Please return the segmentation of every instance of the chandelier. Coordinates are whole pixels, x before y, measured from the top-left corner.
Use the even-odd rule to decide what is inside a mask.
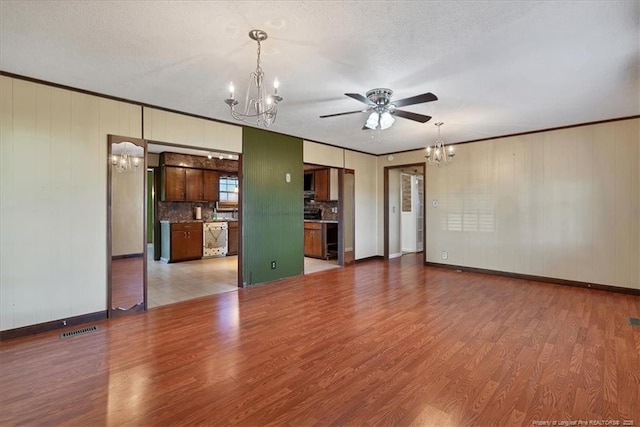
[[[440,166],[449,164],[455,156],[454,147],[450,145],[448,148],[446,148],[440,136],[440,127],[445,123],[441,122],[434,123],[438,128],[438,137],[433,146],[427,146],[426,151],[426,158],[429,165],[436,165]]]
[[[275,121],[277,114],[277,108],[278,104],[283,98],[278,95],[279,82],[276,77],[273,84],[274,93],[268,96],[264,84],[264,73],[261,67],[261,42],[267,39],[267,33],[261,30],[253,30],[249,32],[249,37],[257,42],[257,60],[256,69],[250,74],[244,107],[241,112],[235,109],[239,102],[234,95],[234,86],[232,81],[229,86],[230,97],[224,101],[229,106],[232,117],[237,120],[250,124],[261,126],[268,127]]]
[[[114,170],[119,173],[130,172],[136,170],[142,162],[143,149],[128,141],[124,141],[124,142],[113,144],[113,150],[111,159],[111,163]]]

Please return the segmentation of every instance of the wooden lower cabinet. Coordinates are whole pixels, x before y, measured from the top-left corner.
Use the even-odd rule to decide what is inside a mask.
[[[238,255],[238,241],[239,237],[238,228],[238,221],[228,221],[228,246],[227,255]]]
[[[322,224],[318,223],[304,223],[304,255],[310,257],[323,258],[323,228]]]
[[[202,258],[203,254],[203,226],[202,222],[190,222],[172,223],[163,221],[161,224],[161,261],[168,262],[175,262]]]
[[[304,256],[325,259],[329,259],[337,256],[337,223],[304,222]]]

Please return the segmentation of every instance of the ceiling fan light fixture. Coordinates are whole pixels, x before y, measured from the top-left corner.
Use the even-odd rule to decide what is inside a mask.
[[[386,111],[380,115],[380,119],[379,121],[381,130],[384,130],[392,126],[395,120],[391,114],[387,111]]]
[[[416,113],[398,109],[399,107],[429,102],[438,100],[437,96],[429,92],[391,102],[392,90],[387,88],[376,88],[366,92],[366,97],[358,93],[345,93],[345,95],[366,105],[367,109],[325,115],[321,115],[320,118],[326,118],[366,112],[369,115],[362,129],[371,129],[386,130],[394,124],[396,116],[406,119],[421,123],[425,123],[431,119],[431,116]]]
[[[371,113],[365,124],[365,128],[366,127],[373,130],[377,128],[379,123],[380,117],[381,116],[375,111]]]

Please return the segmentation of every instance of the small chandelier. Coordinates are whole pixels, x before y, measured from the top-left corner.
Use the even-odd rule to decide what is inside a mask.
[[[268,127],[275,121],[277,114],[277,108],[278,104],[283,98],[278,95],[279,82],[276,77],[273,84],[274,93],[268,96],[264,84],[264,73],[261,67],[261,42],[267,39],[267,33],[261,30],[253,30],[249,32],[249,37],[257,42],[258,46],[257,51],[257,60],[256,69],[250,75],[246,95],[244,108],[241,112],[236,110],[239,101],[235,98],[233,81],[229,86],[230,97],[224,101],[229,106],[232,117],[237,120],[254,125]],[[254,97],[250,97],[253,92]]]
[[[446,148],[440,136],[440,128],[443,124],[443,122],[438,122],[434,125],[438,127],[438,137],[433,146],[427,146],[426,151],[426,158],[429,165],[435,165],[439,166],[448,164],[452,161],[455,156],[454,147],[450,145],[448,148]]]
[[[143,152],[141,147],[137,147],[136,145],[125,140],[124,142],[113,145],[118,147],[122,146],[122,150],[117,150],[121,152],[113,152],[111,159],[111,163],[114,170],[119,173],[130,172],[136,170],[142,162],[142,158],[137,156],[136,155],[137,148]]]

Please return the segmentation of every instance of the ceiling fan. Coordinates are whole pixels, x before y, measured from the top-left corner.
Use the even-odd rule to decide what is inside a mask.
[[[319,117],[324,118],[364,112],[371,112],[362,129],[379,129],[383,130],[388,128],[395,122],[394,115],[399,117],[404,118],[422,123],[425,123],[431,119],[431,116],[419,114],[397,109],[399,107],[434,101],[438,99],[435,95],[430,92],[391,102],[392,90],[385,88],[376,88],[366,92],[366,97],[357,93],[345,93],[345,95],[357,100],[367,105],[365,109],[354,111],[325,115]]]

